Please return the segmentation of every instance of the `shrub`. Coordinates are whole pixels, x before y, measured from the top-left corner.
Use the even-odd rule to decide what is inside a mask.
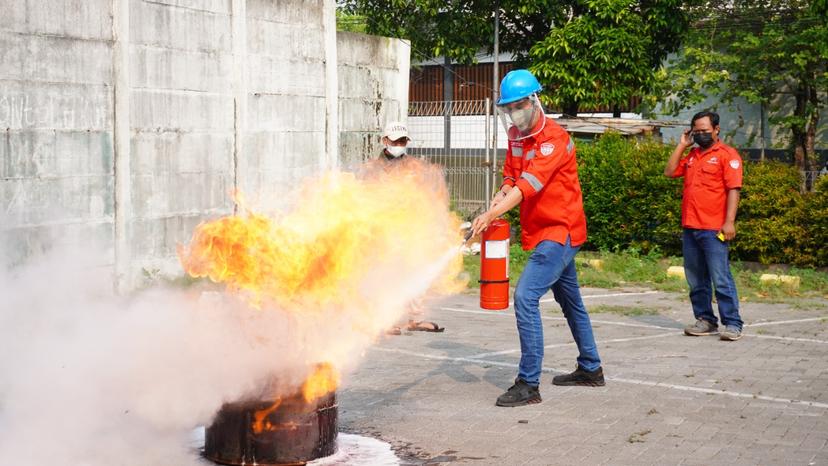
[[[588,239],[586,248],[602,250],[621,250],[632,248],[645,253],[655,250],[670,254],[680,254],[680,220],[681,182],[663,176],[663,169],[672,149],[654,140],[628,140],[615,133],[607,133],[593,144],[578,144],[579,175],[584,196],[584,206],[587,217]]]
[[[642,140],[626,139],[617,134],[608,133],[594,142],[578,144],[579,175],[584,197],[584,206],[587,218],[588,240],[584,249],[611,251],[630,251],[636,254],[681,255],[681,213],[682,179],[669,179],[663,175],[664,166],[673,148],[651,139]],[[803,195],[799,193],[800,175],[794,167],[778,162],[746,163],[737,222],[737,237],[731,244],[731,258],[766,263],[785,263],[800,266],[828,266],[828,192],[828,175],[818,180],[815,192]],[[512,240],[519,243],[519,221],[518,208],[505,215],[517,233]]]
[[[801,264],[809,261],[799,255],[797,240],[806,233],[799,220],[803,206],[803,198],[799,192],[800,176],[796,168],[777,162],[746,164],[737,220],[737,237],[731,244],[732,259],[754,260],[764,263],[783,263],[788,262]]]

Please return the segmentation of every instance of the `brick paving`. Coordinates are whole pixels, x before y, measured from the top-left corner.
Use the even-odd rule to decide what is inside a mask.
[[[389,337],[370,349],[356,372],[347,376],[339,393],[340,430],[370,436],[391,443],[406,464],[547,465],[590,464],[657,464],[718,465],[765,464],[828,465],[828,300],[808,300],[805,305],[743,303],[742,316],[746,323],[745,335],[739,342],[724,342],[715,337],[685,337],[680,329],[693,319],[687,299],[679,294],[630,289],[626,290],[583,289],[587,308],[602,304],[656,308],[659,314],[627,317],[609,313],[592,313],[594,329],[608,384],[600,388],[558,387],[551,385],[551,375],[575,369],[576,348],[556,303],[549,296],[542,302],[546,348],[541,389],[543,403],[517,408],[494,407],[495,398],[513,383],[520,353],[512,311],[495,312],[479,310],[476,294],[461,294],[431,304],[429,317],[447,328],[444,333],[409,332]]]

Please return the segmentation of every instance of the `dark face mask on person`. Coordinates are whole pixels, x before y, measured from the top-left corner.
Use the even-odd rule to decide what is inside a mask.
[[[706,149],[713,145],[714,142],[712,133],[700,133],[696,132],[693,136],[694,142],[702,148]]]

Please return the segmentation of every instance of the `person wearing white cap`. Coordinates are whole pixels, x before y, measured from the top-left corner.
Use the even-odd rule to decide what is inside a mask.
[[[402,158],[406,153],[407,146],[410,141],[407,128],[403,122],[393,121],[386,124],[381,141],[384,147],[381,155],[387,160],[390,161]]]
[[[377,168],[380,174],[392,170],[403,170],[410,169],[412,165],[417,165],[424,162],[406,156],[407,146],[411,140],[409,136],[407,127],[404,123],[397,121],[392,121],[387,123],[383,131],[381,140],[383,147],[379,157],[374,161],[369,163],[368,171],[376,173]],[[414,299],[408,306],[408,321],[404,328],[408,331],[441,332],[445,329],[434,322],[419,320],[423,313],[422,299]],[[394,326],[385,332],[392,335],[400,335],[402,330],[400,326]]]

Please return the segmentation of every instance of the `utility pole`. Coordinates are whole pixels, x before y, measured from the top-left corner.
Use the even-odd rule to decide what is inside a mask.
[[[499,99],[499,5],[499,1],[495,0],[494,23],[493,65],[493,82],[492,113],[492,143],[493,147],[492,156],[492,162],[489,167],[490,171],[492,190],[496,183],[496,178],[498,163],[498,119],[496,105]],[[491,193],[486,194],[491,198]]]
[[[443,69],[444,77],[443,83],[444,89],[443,95],[444,101],[444,147],[445,153],[447,156],[451,148],[451,118],[454,95],[453,91],[454,85],[453,73],[451,71],[451,59],[447,56],[445,56]]]

